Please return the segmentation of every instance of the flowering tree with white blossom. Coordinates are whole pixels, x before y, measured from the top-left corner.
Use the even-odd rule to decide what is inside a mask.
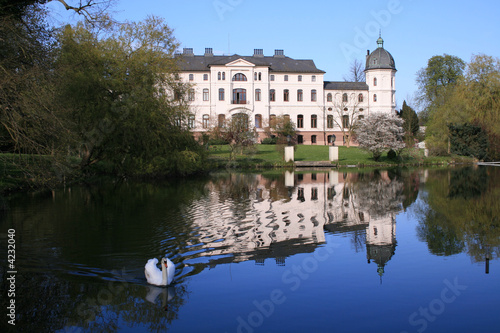
[[[358,122],[358,126],[356,130],[357,140],[361,148],[363,148],[371,152],[375,161],[379,160],[383,152],[391,150],[399,151],[405,147],[405,144],[403,140],[404,133],[403,120],[395,115],[382,113],[373,113]]]

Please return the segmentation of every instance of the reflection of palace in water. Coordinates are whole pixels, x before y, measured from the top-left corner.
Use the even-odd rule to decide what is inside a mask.
[[[264,264],[265,259],[274,258],[279,265],[285,265],[285,257],[298,253],[312,252],[320,245],[325,243],[325,231],[334,234],[352,234],[357,240],[360,246],[366,245],[368,263],[375,262],[380,276],[384,271],[384,267],[394,253],[396,244],[395,229],[395,215],[401,208],[401,195],[403,186],[400,181],[390,179],[385,171],[381,171],[372,181],[369,175],[333,171],[322,173],[297,173],[286,171],[284,178],[272,179],[259,175],[230,175],[228,179],[209,184],[210,195],[203,200],[211,200],[210,204],[199,203],[199,206],[213,207],[220,203],[221,210],[202,210],[194,222],[194,226],[198,235],[197,239],[207,251],[199,253],[200,256],[211,256],[210,265],[216,265],[220,263],[254,260],[259,264]],[[362,176],[363,181],[357,181]]]

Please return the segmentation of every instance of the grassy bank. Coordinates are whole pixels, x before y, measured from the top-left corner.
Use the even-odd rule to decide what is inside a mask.
[[[0,193],[5,193],[22,190],[44,187],[52,188],[83,178],[87,179],[89,175],[84,176],[79,172],[77,159],[58,161],[51,156],[11,154],[0,154]],[[258,145],[250,150],[246,150],[241,154],[237,154],[234,160],[229,159],[230,155],[229,146],[225,145],[209,147],[209,169],[232,168],[248,169],[267,168],[293,167],[293,163],[285,163],[283,159],[283,152],[278,150],[276,145]],[[385,153],[379,161],[374,161],[370,153],[356,147],[339,147],[339,161],[331,166],[380,167],[402,165],[444,165],[456,163],[472,163],[473,159],[462,157],[433,157],[425,158],[422,150],[405,150],[398,159],[389,159]],[[328,146],[298,145],[295,152],[295,161],[327,161],[329,156]],[[91,174],[95,176],[108,173],[103,167],[95,167]]]
[[[384,166],[407,165],[427,165],[465,163],[473,163],[472,159],[465,157],[454,156],[450,157],[425,157],[423,150],[416,149],[404,150],[399,158],[393,159],[388,158],[387,154],[383,154],[379,161],[375,161],[372,157],[370,153],[357,147],[349,147],[339,146],[339,160],[334,164],[338,166],[346,166],[350,165],[361,166]],[[209,157],[217,166],[244,167],[279,167],[292,166],[292,163],[285,163],[283,157],[283,152],[278,150],[276,145],[258,145],[252,149],[244,151],[236,156],[235,160],[230,161],[230,148],[226,145],[220,145],[209,147]],[[295,151],[295,161],[327,161],[329,158],[329,153],[328,146],[298,145]]]

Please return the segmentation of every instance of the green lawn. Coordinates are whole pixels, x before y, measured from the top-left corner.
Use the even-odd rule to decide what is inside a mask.
[[[392,160],[387,158],[387,154],[383,154],[379,161],[374,161],[370,153],[357,147],[348,147],[339,146],[339,159],[337,163],[339,165],[376,166],[404,164],[444,164],[456,162],[471,162],[472,160],[467,158],[447,157],[435,157],[425,158],[423,154],[423,150],[414,149],[410,150],[404,150],[399,160]],[[236,156],[235,166],[249,167],[250,166],[283,166],[287,165],[283,160],[283,153],[278,151],[276,145],[256,145],[253,150],[248,150],[243,153]],[[297,145],[294,157],[295,161],[327,161],[329,158],[329,147],[320,145]],[[222,163],[227,163],[229,160],[229,146],[226,145],[210,146],[209,155],[212,160]]]

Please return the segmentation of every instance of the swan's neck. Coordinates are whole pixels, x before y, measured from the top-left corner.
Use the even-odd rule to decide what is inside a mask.
[[[168,281],[168,273],[167,268],[162,262],[162,283],[163,285],[167,285]]]

